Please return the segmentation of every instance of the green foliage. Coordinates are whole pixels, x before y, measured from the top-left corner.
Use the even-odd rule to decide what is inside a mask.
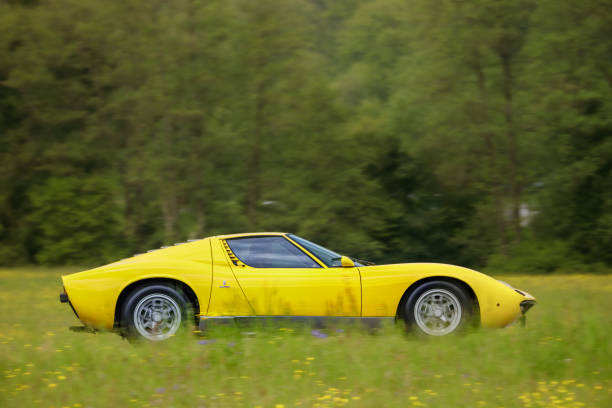
[[[539,195],[543,216],[536,218],[535,227],[539,237],[555,237],[563,239],[570,247],[584,259],[610,264],[612,257],[610,249],[612,242],[611,228],[612,200],[612,80],[606,58],[600,38],[610,34],[609,22],[601,2],[589,1],[576,5],[562,5],[545,2],[539,12],[556,17],[541,26],[538,33],[543,38],[537,52],[545,58],[558,61],[556,66],[537,65],[539,77],[548,88],[538,106],[544,114],[540,129],[546,134],[554,171],[542,178],[544,184]],[[561,25],[572,28],[568,30],[560,30]]]
[[[612,263],[612,83],[609,12],[606,2],[587,0],[582,2],[543,0],[453,2],[422,0],[283,1],[279,0],[145,1],[46,0],[0,3],[0,263],[99,263],[164,244],[214,234],[259,230],[289,230],[351,255],[382,262],[437,261],[480,267],[488,265],[538,272]]]
[[[114,196],[112,178],[105,175],[97,175],[82,179],[74,176],[54,177],[30,191],[31,212],[26,221],[33,225],[32,246],[38,262],[45,264],[58,264],[70,259],[78,264],[90,261],[101,262],[122,252],[121,233],[120,203],[108,198]]]
[[[546,274],[558,271],[578,273],[579,272],[593,272],[591,268],[587,268],[572,255],[569,244],[563,241],[537,241],[533,239],[529,239],[522,242],[514,247],[512,257],[508,257],[501,254],[496,254],[490,257],[486,271],[498,271],[508,273],[521,273],[537,274],[542,273]]]

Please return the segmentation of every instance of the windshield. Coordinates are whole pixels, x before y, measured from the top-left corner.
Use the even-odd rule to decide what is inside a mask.
[[[288,237],[290,238],[306,249],[308,251],[319,259],[326,265],[329,267],[341,267],[341,255],[337,253],[305,239],[289,233]],[[363,266],[357,264],[355,266]]]

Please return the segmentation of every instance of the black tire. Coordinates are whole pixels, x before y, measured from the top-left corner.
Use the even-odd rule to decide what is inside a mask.
[[[188,326],[192,320],[189,316],[191,306],[187,298],[180,290],[173,286],[164,284],[148,284],[134,288],[129,294],[123,303],[120,314],[122,334],[130,341],[162,341],[174,336]]]
[[[400,309],[407,328],[420,334],[439,336],[460,332],[468,326],[472,320],[474,305],[473,301],[465,289],[459,285],[446,281],[430,281],[421,285],[412,292]]]

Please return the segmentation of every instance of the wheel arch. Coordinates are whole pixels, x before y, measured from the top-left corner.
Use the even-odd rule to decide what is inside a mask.
[[[197,296],[191,287],[186,283],[176,279],[168,278],[147,278],[132,282],[121,291],[116,301],[114,315],[114,328],[119,328],[121,319],[120,317],[123,304],[131,292],[138,287],[150,284],[159,284],[172,285],[180,289],[187,298],[194,310],[194,317],[196,325],[200,311],[200,304]]]
[[[473,314],[480,319],[480,309],[478,299],[472,287],[463,280],[447,276],[428,276],[428,277],[420,279],[412,283],[406,290],[399,301],[396,312],[396,317],[401,318],[403,313],[403,306],[413,292],[419,287],[427,282],[436,281],[443,281],[455,284],[465,289],[472,300],[473,306]]]

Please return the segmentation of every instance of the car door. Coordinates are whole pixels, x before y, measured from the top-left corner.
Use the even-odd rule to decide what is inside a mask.
[[[361,288],[359,270],[355,267],[328,267],[313,256],[308,254],[285,237],[277,236],[240,237],[226,240],[229,256],[234,259],[232,268],[244,293],[257,315],[262,316],[361,316]]]

